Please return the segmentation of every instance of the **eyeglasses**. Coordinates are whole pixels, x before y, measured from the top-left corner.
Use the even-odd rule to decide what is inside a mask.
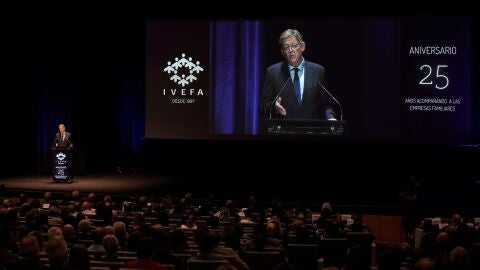
[[[298,44],[287,45],[283,45],[281,46],[282,50],[287,51],[289,51],[289,49],[295,50],[298,49],[301,43],[296,43]]]

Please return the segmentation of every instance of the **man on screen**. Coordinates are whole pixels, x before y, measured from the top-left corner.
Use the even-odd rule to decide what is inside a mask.
[[[55,147],[61,147],[59,148],[66,147],[73,148],[73,143],[71,135],[71,133],[67,132],[66,132],[64,124],[61,124],[57,127],[59,128],[59,132],[57,133],[53,143]]]
[[[268,117],[295,119],[317,119],[336,120],[336,113],[329,104],[331,100],[320,84],[324,84],[325,70],[323,66],[305,60],[302,55],[305,50],[306,45],[300,32],[294,29],[286,29],[280,36],[279,40],[281,52],[285,61],[272,65],[266,70],[264,86],[260,100],[260,111]]]

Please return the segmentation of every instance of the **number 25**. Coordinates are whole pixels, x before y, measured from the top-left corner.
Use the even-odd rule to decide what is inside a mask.
[[[439,84],[435,84],[435,88],[442,90],[446,88],[449,84],[449,80],[447,76],[440,73],[440,69],[448,67],[448,65],[437,65],[436,72],[436,77],[444,80],[445,84],[440,86]],[[427,69],[427,74],[419,83],[419,84],[424,85],[432,85],[433,81],[432,80],[428,80],[430,76],[432,73],[432,67],[429,65],[422,65],[419,70]]]

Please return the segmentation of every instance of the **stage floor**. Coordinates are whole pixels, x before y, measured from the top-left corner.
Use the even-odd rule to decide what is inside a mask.
[[[17,177],[0,178],[0,184],[4,184],[7,190],[45,191],[60,192],[67,192],[75,190],[82,192],[89,192],[115,194],[127,194],[140,193],[147,194],[162,193],[171,191],[173,181],[172,177],[154,175],[126,174],[97,174],[91,175],[76,176],[71,183],[52,183],[50,175],[37,175]]]

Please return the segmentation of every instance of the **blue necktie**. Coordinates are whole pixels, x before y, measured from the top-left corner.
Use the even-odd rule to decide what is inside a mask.
[[[299,70],[298,68],[294,68],[294,73],[295,71],[293,83],[298,104],[301,104],[301,93],[300,82],[298,74]]]

